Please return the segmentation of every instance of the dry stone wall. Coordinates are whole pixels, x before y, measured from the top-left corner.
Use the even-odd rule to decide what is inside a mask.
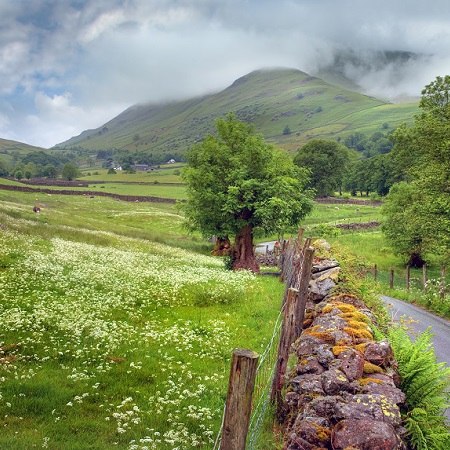
[[[331,294],[339,281],[339,267],[336,261],[322,260],[314,263],[303,333],[293,345],[297,360],[288,380],[284,406],[285,414],[284,450],[385,450],[406,449],[404,442],[405,430],[402,425],[399,407],[405,402],[405,396],[398,387],[399,379],[392,350],[387,341],[375,342],[372,329],[373,317],[370,311],[361,300],[350,294]]]

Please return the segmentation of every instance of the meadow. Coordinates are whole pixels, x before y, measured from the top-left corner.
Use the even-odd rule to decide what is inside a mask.
[[[0,333],[0,416],[2,420],[0,448],[105,449],[114,448],[145,449],[210,448],[219,426],[226,390],[232,348],[246,346],[258,351],[265,347],[278,314],[283,287],[276,278],[257,278],[246,272],[233,273],[225,270],[221,259],[208,256],[199,237],[182,237],[182,221],[173,206],[161,205],[128,204],[107,199],[94,199],[95,205],[80,197],[50,196],[40,215],[31,212],[34,194],[0,192],[0,279],[1,285],[0,306],[3,319]],[[175,244],[185,241],[185,250]]]

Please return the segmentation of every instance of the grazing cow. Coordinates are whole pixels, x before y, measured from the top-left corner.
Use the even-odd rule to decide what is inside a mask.
[[[40,213],[41,210],[40,207],[36,206],[33,207],[33,212],[36,213]]]

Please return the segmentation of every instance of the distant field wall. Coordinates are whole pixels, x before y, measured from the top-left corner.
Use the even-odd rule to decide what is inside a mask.
[[[314,199],[316,202],[326,204],[351,204],[367,206],[381,206],[383,202],[376,200],[366,200],[360,199],[362,200],[350,198],[349,199],[332,197],[318,197]]]
[[[59,195],[73,195],[96,196],[108,197],[123,201],[134,202],[142,202],[165,203],[173,204],[177,202],[175,199],[150,196],[140,196],[124,195],[105,192],[95,191],[64,190],[40,188],[33,188],[24,186],[6,185],[0,184],[0,189],[5,190],[23,192],[36,192]]]

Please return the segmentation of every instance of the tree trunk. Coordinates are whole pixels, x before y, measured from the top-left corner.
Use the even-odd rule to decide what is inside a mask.
[[[233,250],[233,266],[232,266],[234,270],[244,269],[251,270],[252,272],[259,273],[259,266],[256,260],[254,252],[253,243],[253,231],[251,225],[245,225],[237,234],[235,238],[235,242]]]
[[[229,239],[228,236],[224,236],[226,237],[217,237],[215,243],[214,247],[211,253],[214,256],[226,256],[230,254],[231,250],[231,244]]]
[[[415,252],[411,254],[408,261],[408,265],[415,268],[421,268],[424,264],[425,262],[420,254]]]

